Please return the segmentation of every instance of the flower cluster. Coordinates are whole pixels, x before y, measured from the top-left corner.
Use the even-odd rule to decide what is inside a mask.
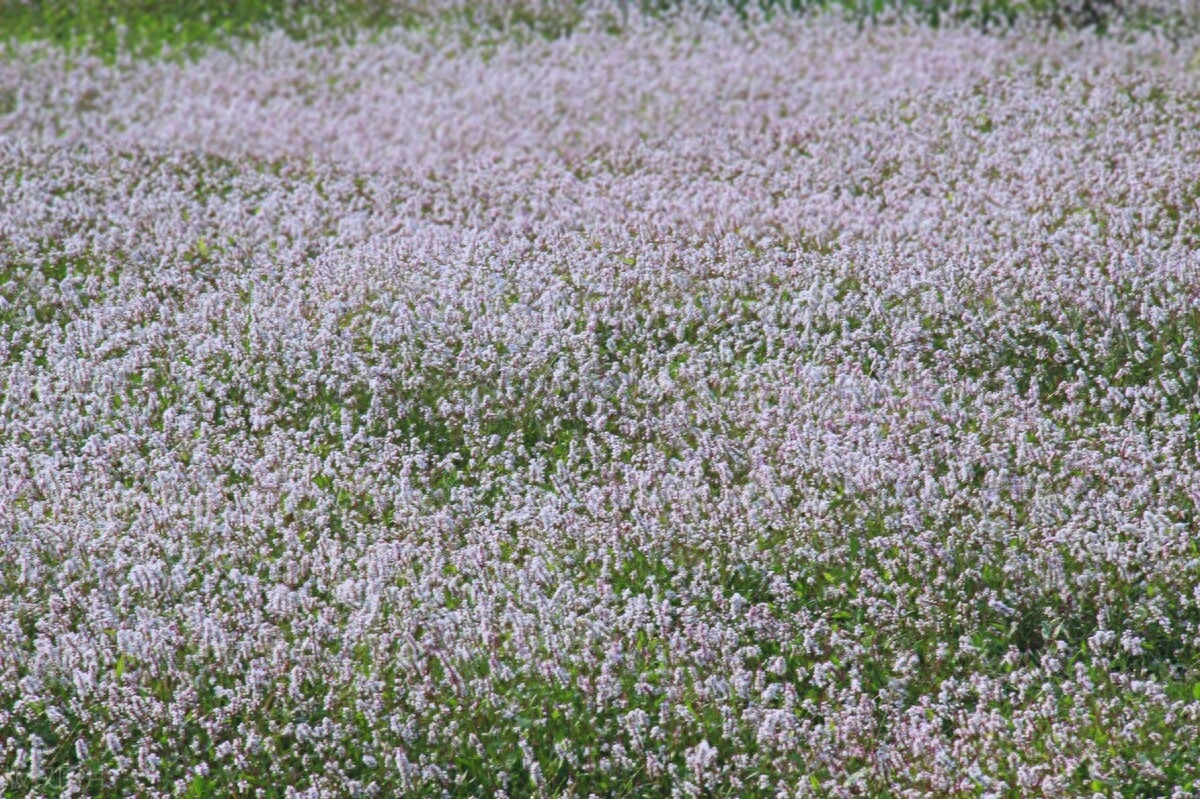
[[[978,796],[1189,795],[1200,786],[1200,84],[1193,43],[1041,33],[994,39],[964,30],[680,15],[664,21],[628,15],[617,32],[597,23],[560,39],[484,37],[459,26],[325,48],[273,37],[194,60],[104,63],[26,46],[0,62],[0,788],[15,796],[278,796],[511,795]]]

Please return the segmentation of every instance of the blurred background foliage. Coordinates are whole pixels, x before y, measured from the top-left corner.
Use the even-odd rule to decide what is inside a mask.
[[[190,53],[199,48],[257,36],[270,29],[281,29],[298,40],[317,35],[338,37],[366,35],[396,26],[415,28],[460,20],[482,29],[520,26],[551,38],[567,34],[584,16],[582,0],[249,0],[0,0],[0,42],[47,41],[72,49],[83,49],[110,58],[122,53],[153,56]],[[611,17],[617,25],[623,13],[635,8],[663,16],[688,7],[707,13],[725,13],[731,8],[744,18],[758,14],[804,14],[822,10],[841,12],[866,24],[896,13],[937,26],[951,22],[978,26],[985,30],[1005,30],[1024,20],[1060,28],[1087,28],[1104,34],[1117,21],[1125,27],[1152,28],[1173,35],[1197,17],[1191,0],[926,0],[616,0]]]

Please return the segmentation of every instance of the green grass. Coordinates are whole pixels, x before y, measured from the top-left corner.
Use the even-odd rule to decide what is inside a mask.
[[[419,22],[416,14],[389,0],[342,0],[336,3],[305,0],[45,0],[0,0],[0,30],[7,42],[43,40],[74,50],[84,49],[110,58],[120,52],[151,56],[169,52],[191,52],[197,48],[225,43],[232,38],[252,38],[268,27],[279,27],[297,39],[319,31],[363,29],[369,30]]]
[[[0,0],[0,42],[46,41],[73,51],[93,52],[110,61],[123,52],[144,57],[187,54],[240,39],[252,39],[269,29],[281,29],[297,40],[317,35],[336,37],[375,32],[398,26],[416,28],[448,21],[406,0],[142,0]],[[1034,17],[1056,27],[1085,27],[1103,32],[1113,20],[1122,18],[1141,27],[1178,28],[1180,19],[1167,20],[1137,7],[1131,0],[977,0],[953,4],[948,0],[710,0],[705,4],[687,0],[640,0],[635,4],[651,14],[668,14],[683,6],[697,4],[713,9],[730,6],[743,16],[758,9],[769,14],[839,10],[863,23],[895,9],[911,13],[935,26],[954,20],[989,29],[1008,27],[1021,18]],[[579,0],[569,0],[552,9],[532,10],[516,2],[504,13],[469,8],[462,15],[472,29],[522,28],[553,39],[569,33],[579,21]]]

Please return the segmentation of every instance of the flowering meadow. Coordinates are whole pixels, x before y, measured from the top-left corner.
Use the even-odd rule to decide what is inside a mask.
[[[1001,34],[895,22],[867,27],[825,16],[644,15],[612,8],[588,13],[568,36],[451,23],[321,43],[272,34],[184,59],[105,59],[28,42],[0,57],[0,795],[16,797],[1019,797],[1200,796],[1200,40],[1121,31],[1105,36],[1029,26]]]

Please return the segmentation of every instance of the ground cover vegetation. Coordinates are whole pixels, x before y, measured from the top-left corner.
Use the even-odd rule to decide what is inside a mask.
[[[1020,19],[1062,28],[1089,28],[1104,33],[1113,22],[1125,27],[1170,32],[1195,26],[1194,0],[873,0],[617,0],[604,9],[589,0],[287,0],[0,0],[0,38],[5,41],[48,41],[73,49],[82,49],[112,59],[126,55],[188,57],[214,46],[226,46],[273,31],[283,31],[292,38],[322,41],[366,38],[396,27],[423,29],[451,27],[477,38],[495,32],[534,34],[551,38],[561,37],[601,11],[610,29],[620,28],[630,12],[667,17],[684,10],[718,15],[732,10],[742,21],[762,15],[838,12],[860,24],[900,11],[935,26],[945,23],[968,24],[985,30],[1010,27]]]
[[[831,796],[844,797],[1193,796],[1200,785],[1200,40],[1123,28],[1102,36],[1020,21],[1004,36],[968,24],[859,26],[836,15],[649,14],[588,7],[561,36],[517,24],[488,30],[449,14],[440,25],[382,25],[370,36],[317,41],[270,29],[180,58],[147,59],[35,41],[15,42],[0,63],[0,793],[6,796],[319,797],[366,796]]]

